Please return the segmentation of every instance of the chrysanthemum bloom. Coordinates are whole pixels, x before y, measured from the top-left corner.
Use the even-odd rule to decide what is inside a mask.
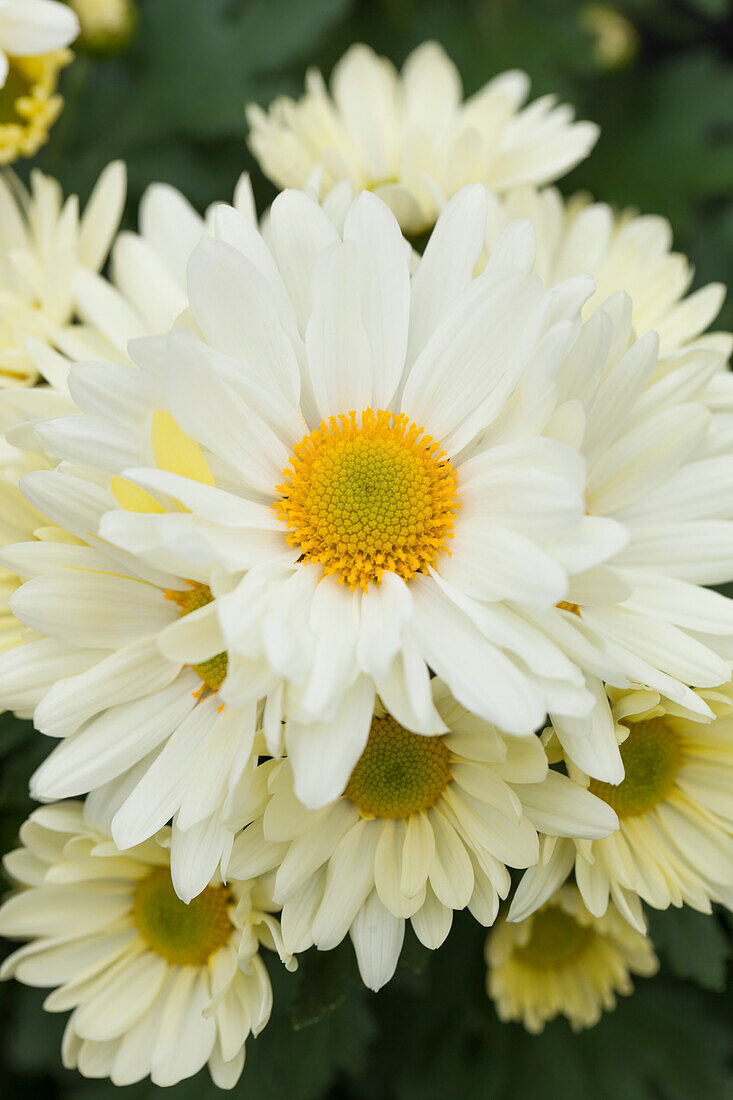
[[[94,273],[103,266],[119,223],[125,199],[125,168],[115,161],[101,175],[80,218],[76,195],[64,199],[58,182],[34,170],[29,193],[14,176],[0,177],[0,388],[34,385],[40,374],[28,347],[28,340],[36,341],[42,351],[44,343],[75,356],[88,349],[78,345],[73,321],[77,311],[72,286],[75,274],[84,269]],[[62,385],[65,379],[54,373],[54,358],[47,353],[43,362],[49,382]],[[106,346],[98,338],[87,351],[95,356],[104,355]]]
[[[649,691],[612,692],[612,699],[626,776],[617,786],[588,779],[571,766],[569,774],[617,811],[620,831],[597,841],[544,840],[539,864],[526,872],[514,898],[508,919],[520,921],[545,901],[573,870],[586,907],[597,917],[605,914],[610,899],[627,920],[643,931],[646,925],[640,900],[659,910],[685,904],[709,914],[712,901],[733,905],[733,689],[730,685],[713,692],[702,693],[717,717],[709,724],[692,721],[670,702]]]
[[[82,804],[71,801],[35,810],[20,832],[23,847],[7,856],[4,863],[11,877],[24,887],[0,906],[0,933],[6,937],[31,941],[5,959],[0,975],[32,986],[55,987],[43,1005],[50,1012],[71,1012],[62,1046],[63,1064],[89,1077],[109,1077],[117,1085],[128,1085],[150,1075],[154,1084],[166,1087],[195,1074],[207,1064],[216,1086],[232,1089],[242,1071],[248,1034],[257,1035],[269,1021],[273,991],[258,947],[277,948],[281,936],[265,881],[247,883],[214,881],[187,907],[173,892],[164,835],[122,855],[108,837],[85,822]]]
[[[487,256],[499,231],[515,213],[530,216],[539,236],[535,268],[548,286],[587,269],[597,276],[599,288],[584,306],[585,324],[580,338],[560,370],[556,394],[536,407],[548,435],[578,448],[587,461],[586,510],[590,516],[613,520],[627,531],[627,540],[600,568],[576,571],[559,609],[543,617],[548,636],[563,644],[586,670],[597,702],[591,720],[595,735],[588,737],[588,722],[558,717],[554,725],[566,751],[591,776],[616,782],[623,776],[603,685],[572,643],[590,640],[612,658],[633,683],[646,684],[701,715],[712,717],[706,703],[688,687],[707,688],[730,680],[729,640],[733,627],[733,603],[699,585],[724,583],[733,576],[733,503],[729,498],[730,435],[728,425],[733,408],[733,378],[727,368],[731,337],[704,331],[720,307],[724,289],[716,283],[684,298],[692,275],[685,257],[670,252],[669,226],[660,219],[639,217],[615,221],[608,207],[575,202],[565,207],[555,191],[513,193],[503,204],[491,198]]]
[[[64,4],[49,0],[0,0],[0,90],[12,77],[11,60],[19,57],[25,59],[57,51],[69,45],[80,31],[77,16]]]
[[[138,370],[99,365],[72,370],[70,389],[83,415],[39,424],[35,433],[50,453],[113,481],[105,499],[123,505],[103,519],[99,534],[148,568],[206,585],[212,599],[180,616],[157,640],[162,654],[175,664],[197,665],[227,652],[226,677],[217,685],[222,703],[246,710],[266,696],[265,730],[271,755],[288,749],[300,798],[314,809],[340,796],[368,738],[376,692],[401,724],[422,734],[445,730],[431,700],[429,670],[439,673],[462,704],[512,734],[533,734],[548,711],[582,717],[593,703],[576,665],[532,624],[533,615],[568,597],[568,570],[598,564],[626,537],[619,524],[584,515],[585,468],[574,449],[535,434],[533,404],[538,384],[552,391],[554,376],[578,333],[578,313],[589,288],[584,278],[547,292],[527,271],[532,261],[532,230],[524,224],[509,230],[481,276],[472,278],[486,218],[486,192],[479,186],[460,193],[445,212],[411,286],[405,243],[387,206],[366,191],[351,205],[341,236],[317,204],[302,193],[284,193],[273,206],[268,227],[269,249],[252,223],[229,208],[219,211],[220,240],[204,240],[189,262],[190,330],[132,344]],[[22,588],[13,602],[17,615],[43,633],[57,632],[54,592],[65,580],[49,572]],[[78,499],[77,476],[68,468],[24,480],[24,491],[35,505],[60,517]],[[89,716],[68,699],[57,718],[62,683],[48,694],[34,716],[42,731],[73,734]],[[104,598],[96,575],[81,618],[114,624],[123,609]],[[168,781],[187,783],[190,763],[182,754]],[[615,667],[598,652],[596,673],[614,683]],[[76,619],[64,592],[64,623]],[[507,436],[502,427],[511,410],[513,428]],[[3,670],[3,699],[13,683]]]
[[[33,531],[37,541],[12,543],[3,549],[2,562],[26,581],[10,598],[10,609],[25,626],[36,623],[45,637],[34,631],[27,642],[4,655],[1,695],[7,707],[22,715],[34,715],[37,728],[61,741],[31,779],[32,794],[46,801],[96,791],[107,811],[105,820],[118,846],[124,849],[144,841],[172,819],[172,876],[177,893],[187,902],[204,888],[231,849],[232,831],[223,826],[232,794],[250,761],[257,717],[256,706],[241,708],[225,705],[218,692],[228,669],[222,641],[218,653],[187,666],[160,653],[159,639],[168,626],[212,602],[207,584],[154,569],[88,535],[110,504],[110,493],[74,474],[65,475],[61,496],[57,492],[58,475],[49,469],[26,474],[26,491],[46,518],[47,528]],[[206,646],[218,629],[215,617],[210,617]],[[133,370],[118,364],[120,374]]]
[[[229,872],[240,877],[276,868],[274,896],[282,907],[282,935],[288,952],[333,948],[350,932],[364,983],[376,991],[392,977],[401,951],[407,918],[421,942],[433,950],[440,946],[450,930],[454,911],[468,907],[480,924],[491,925],[510,886],[508,867],[530,867],[538,858],[538,828],[561,835],[588,838],[608,835],[618,826],[615,813],[566,776],[550,771],[540,739],[507,736],[457,705],[440,681],[434,681],[434,701],[448,732],[431,738],[410,732],[380,707],[372,721],[369,739],[340,799],[319,811],[306,810],[296,799],[290,762],[271,760],[258,768],[258,780],[239,812],[246,827],[233,849]]]
[[[643,934],[630,926],[612,906],[602,917],[593,916],[585,907],[577,889],[566,885],[537,912],[515,925],[503,919],[491,931],[486,939],[487,989],[502,1022],[519,1021],[532,1033],[540,1033],[547,1022],[563,1014],[575,1032],[596,1025],[603,1012],[615,1009],[617,994],[628,995],[633,992],[632,975],[651,976],[659,969],[651,941]]]
[[[481,182],[499,193],[522,184],[552,182],[587,156],[598,136],[598,128],[590,122],[574,122],[572,109],[547,95],[522,109],[530,88],[527,75],[518,71],[503,72],[464,102],[460,74],[438,43],[426,42],[407,58],[400,74],[389,61],[362,44],[351,47],[333,70],[330,95],[318,70],[308,71],[304,96],[297,102],[284,96],[274,101],[267,112],[252,104],[246,111],[251,128],[250,145],[266,174],[280,187],[303,188],[316,172],[322,197],[341,181],[348,182],[355,193],[367,187],[389,203],[405,232],[413,234],[431,227],[448,199],[467,183]]]

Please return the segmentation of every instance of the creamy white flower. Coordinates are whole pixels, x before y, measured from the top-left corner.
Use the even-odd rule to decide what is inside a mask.
[[[620,831],[596,841],[567,841],[544,837],[537,866],[526,872],[512,902],[509,920],[521,921],[547,899],[574,869],[578,886],[588,910],[600,918],[611,901],[625,918],[642,932],[646,928],[641,901],[659,909],[686,904],[709,914],[712,900],[733,907],[733,686],[701,693],[717,717],[709,724],[691,721],[682,710],[650,690],[610,693],[625,770],[624,780],[615,786],[589,779],[570,764],[568,773],[616,810],[620,821]]]
[[[0,0],[0,89],[4,86],[8,73],[8,56],[25,58],[49,53],[69,45],[79,33],[79,24],[76,15],[67,5],[50,0]]]
[[[390,205],[406,233],[418,233],[432,226],[445,203],[464,185],[478,181],[499,192],[522,184],[550,182],[567,172],[589,153],[597,138],[599,129],[591,122],[574,122],[572,109],[548,95],[523,108],[529,89],[529,78],[519,70],[502,73],[465,101],[457,68],[437,42],[425,42],[408,57],[400,74],[389,61],[362,44],[351,47],[333,70],[330,94],[319,71],[308,71],[305,93],[298,102],[283,96],[272,103],[268,111],[249,105],[250,145],[266,174],[279,186],[302,188],[316,175],[323,196],[344,180],[357,192],[364,187],[374,191]]]
[[[647,684],[701,715],[711,716],[704,700],[689,689],[711,687],[729,680],[733,610],[732,602],[699,586],[726,582],[733,577],[733,501],[729,489],[732,473],[733,378],[727,368],[731,336],[703,331],[719,310],[724,289],[715,283],[685,298],[692,274],[685,257],[670,252],[670,228],[661,218],[625,216],[616,220],[608,206],[575,200],[564,206],[558,192],[523,189],[501,201],[491,198],[486,256],[490,256],[498,235],[516,213],[530,217],[537,231],[535,270],[549,286],[587,270],[598,278],[598,289],[584,306],[585,323],[580,338],[560,370],[557,390],[536,400],[538,421],[546,416],[545,434],[578,448],[587,463],[586,510],[589,517],[611,519],[626,530],[627,539],[600,569],[576,570],[560,609],[544,617],[548,636],[566,647],[586,670],[596,702],[590,722],[557,717],[556,730],[571,758],[592,776],[618,783],[623,774],[602,681],[580,653],[588,641],[611,657],[631,682]]]
[[[46,801],[95,791],[98,805],[105,807],[105,821],[120,849],[145,841],[172,818],[172,874],[177,894],[187,902],[203,890],[231,848],[233,834],[224,824],[233,792],[250,761],[257,718],[255,705],[242,708],[225,705],[218,692],[226,671],[226,653],[204,656],[190,667],[160,654],[159,639],[170,625],[191,612],[196,616],[203,648],[221,635],[206,584],[149,567],[88,534],[115,500],[110,491],[74,473],[38,469],[24,477],[24,494],[52,524],[34,531],[36,542],[10,542],[2,551],[3,564],[26,581],[9,598],[10,611],[30,629],[28,641],[5,654],[0,678],[5,705],[22,715],[33,715],[38,730],[61,740],[30,781],[33,796]],[[116,365],[121,377],[133,369]]]
[[[454,701],[440,681],[433,681],[434,702],[448,732],[430,738],[409,732],[380,707],[374,716],[368,741],[341,798],[319,811],[306,810],[296,798],[290,760],[262,764],[238,811],[245,830],[235,843],[228,870],[236,878],[276,870],[273,896],[282,907],[283,938],[288,952],[334,948],[349,932],[364,982],[375,991],[391,979],[397,964],[408,918],[422,944],[436,950],[450,931],[454,911],[467,907],[482,925],[492,924],[512,882],[507,867],[531,867],[538,857],[537,829],[550,829],[562,835],[588,838],[608,835],[619,825],[615,813],[566,776],[550,770],[540,739],[511,737],[477,718]]]
[[[62,1055],[65,1068],[77,1068],[86,1077],[110,1077],[115,1085],[129,1085],[149,1075],[155,1085],[168,1086],[192,1076],[207,1064],[216,1086],[232,1089],[242,1072],[247,1035],[257,1035],[268,1022],[272,1003],[271,984],[258,948],[281,948],[279,927],[266,880],[222,883],[217,877],[189,907],[178,899],[172,889],[165,833],[132,851],[120,853],[106,835],[85,820],[82,804],[70,801],[36,810],[20,831],[23,847],[5,857],[5,868],[23,889],[0,906],[0,932],[6,937],[31,941],[5,959],[0,974],[32,986],[54,987],[44,1003],[47,1012],[72,1012],[63,1037]]]
[[[159,638],[162,654],[191,665],[225,650],[229,659],[220,699],[246,709],[267,695],[265,730],[271,755],[288,749],[300,798],[314,809],[340,795],[367,739],[376,692],[402,724],[423,734],[443,731],[430,694],[429,668],[443,676],[460,703],[511,733],[532,734],[549,711],[582,718],[594,703],[577,666],[531,622],[536,611],[549,611],[568,594],[568,571],[601,562],[626,536],[618,524],[583,514],[584,464],[573,449],[536,434],[531,396],[540,380],[547,389],[578,334],[578,311],[590,288],[584,278],[547,292],[527,271],[532,261],[532,231],[526,223],[509,229],[481,277],[472,278],[486,218],[486,191],[479,186],[463,191],[447,208],[417,272],[410,281],[406,248],[394,217],[379,199],[365,191],[350,207],[341,236],[312,198],[285,192],[271,208],[267,245],[249,220],[224,207],[216,215],[221,239],[203,241],[189,261],[189,313],[168,339],[138,340],[130,346],[139,368],[121,373],[115,365],[74,368],[69,387],[83,415],[37,425],[36,435],[52,455],[97,471],[102,482],[121,472],[112,489],[123,508],[103,518],[100,537],[127,549],[137,562],[209,585],[216,604],[173,625]],[[491,432],[511,408],[515,431],[512,440]],[[614,683],[615,667],[598,652],[593,670]],[[68,469],[53,475],[54,495],[66,496]],[[521,430],[521,405],[527,404],[529,429]],[[216,636],[200,627],[204,620],[221,628]]]
[[[77,312],[72,287],[74,276],[81,270],[96,272],[103,266],[122,213],[125,197],[125,168],[120,162],[114,162],[102,173],[80,218],[76,195],[64,199],[59,183],[36,170],[31,175],[31,188],[28,192],[13,175],[0,176],[0,388],[34,385],[39,376],[38,357],[42,356],[42,368],[49,381],[58,384],[63,381],[54,370],[56,359],[44,346],[76,351],[76,345],[68,344]]]
[[[566,1016],[575,1032],[596,1025],[603,1011],[613,1011],[617,994],[628,995],[633,992],[632,974],[647,977],[656,973],[659,965],[651,943],[644,934],[631,927],[612,906],[602,917],[593,916],[585,907],[577,889],[566,885],[536,913],[515,925],[501,919],[486,939],[487,989],[502,1022],[519,1021],[532,1033],[540,1033],[548,1022],[560,1015]]]

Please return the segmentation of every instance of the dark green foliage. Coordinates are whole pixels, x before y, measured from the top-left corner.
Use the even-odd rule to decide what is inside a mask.
[[[724,43],[733,39],[731,0],[614,0],[637,30],[641,44],[634,60],[614,73],[600,69],[577,0],[181,0],[140,0],[140,28],[127,54],[113,58],[80,57],[64,75],[65,111],[38,163],[85,198],[102,167],[115,156],[127,159],[131,181],[127,223],[134,224],[136,204],[149,181],[166,180],[180,187],[198,207],[230,196],[240,171],[251,170],[260,208],[275,194],[247,152],[244,101],[267,103],[278,93],[298,94],[308,64],[328,72],[349,43],[362,39],[400,63],[411,48],[429,36],[440,39],[460,66],[467,91],[473,91],[497,71],[518,65],[531,73],[534,94],[557,93],[604,127],[598,150],[561,185],[566,194],[583,187],[614,203],[661,213],[672,219],[678,244],[697,263],[697,281],[733,281],[733,67]],[[379,996],[359,984],[350,943],[327,955],[311,952],[293,976],[268,959],[275,989],[274,1017],[261,1036],[248,1044],[246,1071],[235,1093],[247,1100],[692,1100],[732,1100],[730,1003],[725,988],[732,926],[723,919],[674,910],[649,915],[663,969],[592,1030],[577,1036],[560,1020],[537,1038],[499,1022],[484,991],[483,931],[466,914],[459,917],[444,949],[432,955],[409,932],[396,978]],[[64,1018],[42,1013],[43,993],[13,985],[0,986],[0,1088],[6,1100],[111,1100],[119,1092],[106,1082],[87,1081],[60,1068],[59,1045]],[[0,715],[0,849],[14,847],[19,826],[29,811],[28,779],[53,744],[25,723]],[[218,1094],[205,1074],[170,1091],[171,1100],[208,1100]],[[130,1100],[150,1100],[161,1091],[145,1082],[121,1093]],[[733,327],[733,303],[727,302],[720,327]]]

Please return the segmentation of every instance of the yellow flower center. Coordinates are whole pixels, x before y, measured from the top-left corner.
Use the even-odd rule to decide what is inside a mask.
[[[514,953],[516,960],[531,968],[544,970],[559,969],[577,960],[585,951],[593,940],[595,934],[592,928],[582,925],[572,916],[557,906],[551,906],[540,911],[533,917],[530,938],[527,944],[515,949]]]
[[[404,818],[434,805],[450,780],[449,749],[440,736],[421,736],[405,729],[390,716],[374,717],[366,747],[350,777],[345,794],[358,808],[363,817],[395,819]]]
[[[232,901],[230,891],[225,886],[209,886],[187,905],[175,893],[168,868],[157,868],[139,882],[135,892],[133,908],[133,920],[142,938],[148,947],[174,965],[187,966],[203,966],[213,954],[227,942],[234,927],[228,915],[228,908]]]
[[[384,572],[393,572],[406,580],[432,565],[451,537],[456,508],[456,474],[439,444],[403,415],[367,408],[358,417],[355,412],[331,418],[297,444],[278,491],[282,497],[274,506],[278,518],[288,527],[288,545],[301,548],[302,560],[322,565],[326,574],[334,574],[353,590],[360,586],[365,592],[370,582],[379,582]]]
[[[10,163],[21,157],[32,157],[48,139],[49,131],[63,107],[63,99],[56,94],[59,71],[71,61],[73,54],[65,49],[34,57],[10,57],[8,74],[4,85],[0,90],[0,164]]]
[[[195,582],[187,582],[192,586],[188,589],[180,591],[168,590],[165,597],[175,603],[181,610],[181,616],[186,615],[211,603],[213,599],[210,589],[207,585]],[[192,665],[193,669],[201,679],[204,685],[214,692],[218,691],[227,675],[228,663],[227,652],[222,652],[201,663]]]
[[[666,799],[673,788],[682,762],[682,746],[679,736],[664,718],[654,718],[635,723],[627,739],[620,747],[625,773],[623,781],[617,785],[591,780],[589,790],[612,806],[619,817],[634,816],[646,813]]]

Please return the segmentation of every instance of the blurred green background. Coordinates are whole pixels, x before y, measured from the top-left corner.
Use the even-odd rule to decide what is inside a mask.
[[[79,56],[63,77],[66,110],[36,163],[84,198],[107,161],[122,156],[129,166],[130,192],[126,221],[133,226],[138,199],[149,182],[162,179],[180,187],[199,208],[230,196],[240,171],[251,170],[260,209],[275,195],[246,150],[243,102],[301,90],[305,66],[315,63],[327,73],[350,43],[361,39],[398,63],[425,38],[439,39],[458,63],[469,93],[502,68],[523,67],[532,77],[534,94],[553,92],[602,125],[603,134],[591,159],[560,183],[566,193],[583,188],[613,203],[667,215],[673,223],[677,245],[693,257],[697,285],[716,278],[733,284],[733,5],[730,0],[617,0],[607,7],[565,0],[140,0],[139,30],[127,50],[118,56]],[[446,946],[434,956],[409,940],[396,979],[376,997],[359,986],[350,947],[305,957],[295,978],[271,965],[276,1001],[272,1021],[259,1039],[248,1044],[247,1064],[236,1094],[248,1100],[460,1100],[733,1100],[729,946],[732,928],[727,914],[708,919],[686,910],[653,915],[652,932],[664,968],[591,1031],[575,1037],[561,1020],[536,1039],[514,1026],[500,1025],[484,992],[483,931],[464,915],[458,916]],[[5,1098],[106,1100],[121,1091],[132,1100],[146,1100],[161,1091],[147,1083],[121,1090],[61,1070],[58,1050],[64,1019],[41,1013],[42,993],[8,983],[0,988],[0,1091]],[[14,847],[19,825],[32,807],[26,795],[28,777],[50,745],[28,725],[0,715],[0,849]],[[171,1091],[173,1100],[204,1100],[217,1094],[205,1073]],[[733,303],[727,301],[721,322],[733,328]]]

